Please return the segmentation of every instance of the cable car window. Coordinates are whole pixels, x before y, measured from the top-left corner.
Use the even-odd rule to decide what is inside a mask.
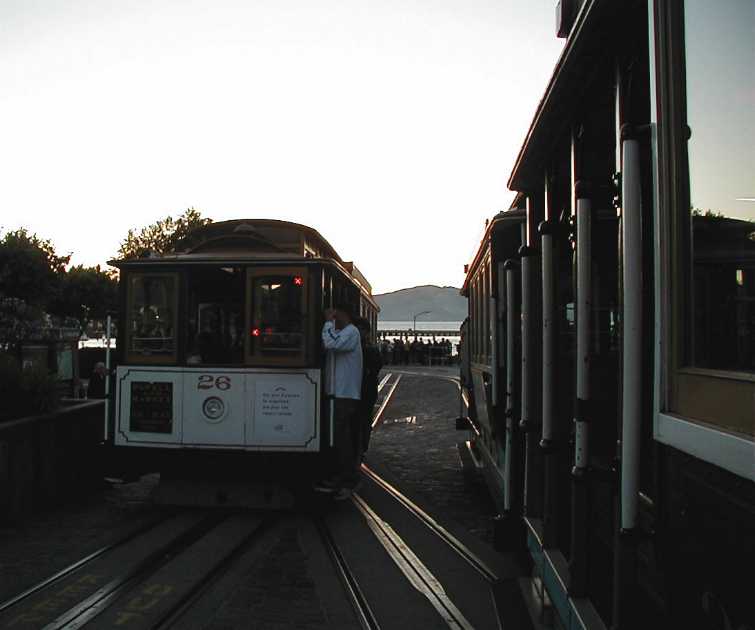
[[[656,435],[685,449],[701,426],[718,430],[709,446],[694,446],[709,460],[738,470],[742,437],[752,441],[755,431],[751,397],[755,380],[755,181],[750,163],[755,134],[751,121],[751,61],[755,50],[750,31],[753,14],[752,2],[741,0],[712,4],[703,0],[687,0],[670,8],[675,16],[669,24],[675,42],[680,36],[676,24],[683,28],[683,77],[670,69],[675,57],[672,50],[660,53],[658,101],[658,181],[670,184],[658,187],[662,229],[669,229],[669,238],[659,246],[670,253],[668,269],[660,268],[664,291],[665,322],[670,335],[661,335],[669,359],[666,386],[657,418]],[[682,175],[672,181],[664,170],[666,164]],[[672,423],[678,418],[698,424],[694,429]],[[690,127],[689,138],[677,121]]]
[[[755,58],[752,30],[755,11],[750,0],[734,0],[723,3],[712,3],[707,0],[685,0],[685,19],[687,122],[692,131],[688,146],[690,205],[687,228],[691,236],[689,247],[692,264],[687,311],[690,315],[690,340],[684,362],[694,367],[755,373],[755,174],[752,161],[755,132],[752,116],[752,62]]]
[[[251,296],[252,306],[250,340],[250,354],[263,358],[276,358],[297,357],[303,354],[305,349],[306,323],[305,310],[305,278],[302,273],[280,274],[274,274],[253,276],[251,284]]]
[[[177,276],[173,274],[134,274],[129,277],[128,294],[127,353],[130,357],[137,356],[142,360],[153,362],[171,361],[176,357]]]
[[[244,338],[244,274],[242,268],[222,267],[194,269],[189,273],[188,282],[187,311],[187,351],[186,360],[188,365],[209,364],[243,364]]]

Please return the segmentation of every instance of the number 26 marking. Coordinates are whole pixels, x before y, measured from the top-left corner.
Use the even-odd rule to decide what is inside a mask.
[[[201,390],[217,388],[222,391],[230,390],[231,386],[231,381],[229,376],[222,376],[214,377],[211,375],[200,375],[198,378],[197,389]]]

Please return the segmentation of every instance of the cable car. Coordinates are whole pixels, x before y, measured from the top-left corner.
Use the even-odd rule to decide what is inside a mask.
[[[504,550],[526,552],[530,560],[527,592],[539,619],[559,628],[752,628],[751,584],[729,568],[731,562],[747,567],[755,561],[755,205],[751,155],[755,130],[746,86],[751,86],[753,5],[745,2],[585,0],[559,3],[559,34],[567,40],[510,175],[509,188],[517,193],[513,205],[490,220],[461,290],[470,303],[461,378],[470,406],[470,455],[477,458],[500,509],[496,539]]]
[[[201,480],[210,478],[279,479],[281,475],[310,481],[331,443],[332,426],[323,388],[324,359],[320,336],[324,309],[336,303],[347,303],[376,329],[378,308],[372,297],[370,285],[352,262],[343,261],[332,247],[314,228],[282,221],[254,219],[213,223],[193,231],[171,254],[111,262],[120,270],[121,306],[114,405],[107,430],[113,458],[138,471],[160,471],[162,480],[173,478]]]

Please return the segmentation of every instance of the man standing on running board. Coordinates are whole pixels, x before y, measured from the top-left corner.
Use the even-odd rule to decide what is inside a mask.
[[[327,395],[334,398],[334,442],[337,470],[333,477],[315,485],[315,490],[336,493],[334,498],[341,500],[349,497],[358,481],[359,452],[355,447],[353,432],[357,430],[358,412],[362,384],[363,362],[361,343],[359,331],[352,323],[353,315],[350,305],[340,304],[334,309],[327,309],[324,314],[325,321],[322,331],[323,348],[327,351],[325,370],[325,390]]]

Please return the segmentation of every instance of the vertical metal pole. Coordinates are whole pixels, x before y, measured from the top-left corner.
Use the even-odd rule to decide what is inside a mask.
[[[494,268],[491,262],[489,276],[489,295],[490,295],[488,307],[489,315],[489,325],[491,349],[491,373],[492,405],[498,405],[498,344],[497,340],[498,336],[498,315],[497,300],[494,295],[493,288],[494,284],[493,279],[493,272]]]
[[[523,246],[520,250],[521,257],[521,336],[522,340],[521,353],[521,388],[520,411],[520,427],[525,434],[525,457],[523,503],[524,513],[528,513],[530,470],[531,465],[529,444],[530,404],[530,389],[532,385],[530,377],[530,362],[534,360],[531,354],[530,320],[531,316],[531,291],[530,278],[532,261],[527,247]]]
[[[622,145],[622,205],[623,277],[623,353],[621,475],[621,530],[634,530],[637,524],[638,498],[639,489],[642,361],[642,244],[641,199],[639,145],[636,139],[624,139]]]
[[[507,300],[506,283],[506,272],[504,262],[497,262],[497,312],[496,316],[497,334],[497,368],[505,368],[506,364],[506,359],[507,345],[505,331],[506,304]],[[505,390],[505,384],[499,388]]]
[[[507,512],[511,510],[513,505],[512,500],[513,445],[515,406],[515,332],[516,322],[515,318],[516,300],[515,284],[516,280],[516,270],[514,261],[508,259],[505,263],[506,283],[506,413],[505,457],[504,468],[504,507]]]
[[[106,344],[105,365],[106,369],[105,392],[104,426],[104,439],[106,442],[109,438],[109,412],[111,407],[110,398],[110,378],[111,360],[110,356],[111,334],[111,328],[112,320],[111,315],[107,315],[106,324]]]
[[[575,417],[576,428],[575,445],[575,474],[583,471],[588,467],[589,449],[588,423],[590,394],[590,355],[592,300],[591,269],[591,199],[578,196],[577,201],[577,334],[577,365],[576,374],[577,406]]]
[[[588,423],[590,419],[590,377],[591,305],[591,203],[584,184],[577,182],[575,187],[577,231],[576,253],[577,273],[577,294],[576,298],[577,336],[575,428],[575,446],[574,465],[572,469],[572,511],[571,556],[569,564],[569,592],[576,597],[582,596],[586,593],[589,546],[588,520],[589,494],[586,475],[589,461]]]
[[[334,425],[335,403],[335,364],[336,358],[335,353],[333,353],[329,371],[329,382],[332,390],[329,402],[329,439],[330,447],[334,447]],[[334,301],[333,296],[333,279],[331,275],[329,279],[330,287],[330,301],[329,308],[333,308]]]
[[[542,263],[542,428],[540,445],[543,455],[544,463],[543,546],[548,548],[556,546],[558,509],[557,505],[559,490],[559,473],[557,466],[555,447],[556,437],[555,420],[556,376],[556,314],[555,307],[554,222],[550,219],[540,224]],[[546,208],[551,211],[549,194],[546,177]]]
[[[555,377],[555,314],[554,291],[553,240],[550,222],[544,222],[540,224],[542,256],[542,299],[543,311],[542,330],[543,340],[542,427],[541,447],[549,448],[553,441]]]
[[[539,386],[538,379],[540,359],[538,347],[539,334],[536,328],[539,316],[538,289],[539,278],[535,276],[538,264],[537,251],[534,246],[536,235],[536,227],[527,230],[528,244],[520,247],[522,270],[521,304],[522,336],[522,397],[520,401],[521,416],[520,426],[524,434],[524,514],[530,516],[542,516],[543,474],[538,447],[539,439]],[[528,226],[536,212],[536,207],[527,200]]]

